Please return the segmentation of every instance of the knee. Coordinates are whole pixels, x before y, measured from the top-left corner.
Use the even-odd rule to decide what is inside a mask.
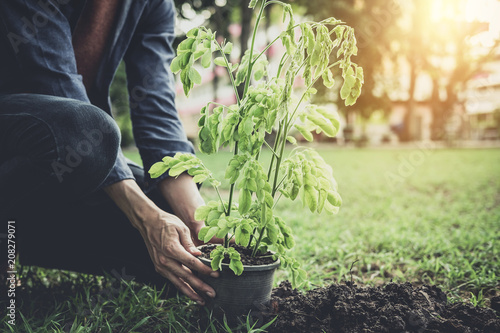
[[[62,136],[66,139],[58,144],[58,157],[59,168],[54,168],[55,174],[60,182],[63,180],[63,176],[71,180],[72,188],[81,194],[90,192],[99,186],[105,179],[115,164],[120,144],[120,131],[114,120],[104,111],[92,105],[82,103],[73,107],[63,118],[59,119],[61,130],[65,132]]]
[[[83,103],[77,107],[73,123],[74,129],[71,145],[74,151],[83,157],[90,156],[89,160],[94,161],[98,160],[102,165],[110,168],[114,165],[121,140],[120,135],[120,131],[116,123],[111,116],[102,110],[92,105]]]

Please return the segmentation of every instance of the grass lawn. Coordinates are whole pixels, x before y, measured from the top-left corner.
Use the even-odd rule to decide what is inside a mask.
[[[343,205],[338,216],[312,215],[300,204],[282,199],[277,211],[292,227],[296,236],[294,253],[310,276],[305,289],[351,279],[360,284],[384,284],[391,281],[435,284],[443,289],[453,301],[472,301],[483,305],[494,294],[499,294],[500,262],[500,149],[468,150],[427,150],[415,145],[415,149],[404,150],[350,149],[331,149],[321,146],[318,150],[332,166],[343,198]],[[132,283],[109,286],[113,280],[72,273],[33,268],[24,268],[18,301],[17,325],[6,329],[13,332],[64,331],[63,327],[73,327],[73,332],[95,332],[98,327],[103,327],[102,332],[151,332],[161,327],[163,332],[206,331],[199,328],[194,313],[195,305],[185,299],[161,300],[151,289]],[[221,180],[228,158],[200,156]],[[215,193],[205,185],[201,190],[207,201],[215,197]],[[288,278],[286,273],[279,271],[275,283]],[[130,158],[138,160],[138,153],[127,153]],[[119,292],[113,294],[102,292],[103,288]],[[217,332],[217,328],[209,327],[207,332]],[[1,325],[8,321],[6,316]]]

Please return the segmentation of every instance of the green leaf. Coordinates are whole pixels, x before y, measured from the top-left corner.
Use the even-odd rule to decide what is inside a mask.
[[[322,45],[321,43],[316,43],[313,50],[310,60],[310,62],[311,66],[315,66],[319,65],[321,59]]]
[[[305,93],[306,94],[315,94],[317,93],[317,89],[316,89],[312,87],[308,89]]]
[[[229,268],[238,276],[242,274],[244,269],[241,259],[231,259],[230,261]]]
[[[247,246],[250,240],[250,232],[251,232],[248,228],[250,227],[247,225],[238,225],[238,226],[235,231],[235,241],[238,245]]]
[[[330,89],[334,87],[335,83],[335,82],[332,71],[328,69],[327,70],[323,72],[322,77],[324,86]]]
[[[219,66],[223,67],[227,67],[227,65],[223,57],[218,57],[214,59],[214,63]]]
[[[237,64],[230,64],[230,72],[234,72],[239,66],[239,64],[235,63]]]
[[[223,238],[228,235],[228,234],[230,230],[230,229],[231,228],[225,227],[221,229],[220,228],[216,235],[216,237],[221,238]]]
[[[170,67],[171,71],[175,74],[176,74],[182,69],[181,66],[181,57],[178,56],[173,59],[171,64]]]
[[[240,191],[239,198],[239,205],[238,210],[242,215],[248,212],[250,208],[252,200],[251,197],[251,192],[248,190],[244,189]]]
[[[207,233],[210,228],[211,227],[205,226],[201,228],[198,234],[198,239],[202,241],[203,241]]]
[[[311,113],[307,115],[308,120],[323,130],[327,135],[331,137],[335,135],[336,134],[333,125],[327,121],[327,120],[317,113],[313,112],[311,112]]]
[[[248,7],[250,8],[254,8],[256,5],[258,1],[259,0],[251,0]]]
[[[291,269],[292,277],[292,287],[295,288],[296,288],[303,284],[307,277],[307,273],[302,269],[299,267],[293,267],[292,265]]]
[[[344,81],[343,85],[341,89],[341,98],[344,99],[348,98],[352,89],[356,82],[356,78],[354,74],[354,71],[351,65],[343,75],[344,77]]]
[[[201,57],[206,53],[206,49],[204,48],[203,44],[199,44],[196,51],[193,53],[193,57],[194,61],[195,61]]]
[[[183,54],[182,55],[180,59],[180,67],[183,69],[189,66],[190,66],[191,61],[193,58],[192,59],[192,54],[191,52],[187,52]]]
[[[268,236],[270,240],[273,244],[277,241],[278,237],[279,230],[275,223],[271,222],[273,220],[271,220],[267,223],[266,228],[267,236]]]
[[[327,197],[328,202],[332,205],[336,207],[340,207],[342,203],[342,199],[338,193],[339,192],[329,191]]]
[[[218,220],[222,214],[222,213],[216,210],[211,210],[206,218],[206,223],[211,224],[212,221],[218,221]]]
[[[256,192],[257,190],[257,184],[255,179],[253,178],[248,178],[246,184],[246,189],[251,190],[249,191]]]
[[[259,69],[254,72],[254,79],[257,81],[261,80],[265,73],[265,70],[263,69]]]
[[[323,209],[327,198],[327,194],[325,190],[319,190],[318,203],[317,212],[320,213],[321,213]]]
[[[206,243],[207,243],[216,235],[219,230],[219,228],[217,227],[211,227],[207,232],[204,237],[203,241]]]
[[[227,42],[225,46],[224,47],[223,52],[226,54],[230,54],[232,52],[233,44],[231,42]]]
[[[189,38],[194,38],[198,35],[199,29],[200,28],[196,27],[194,28],[193,28],[187,32],[186,36]]]
[[[313,137],[311,133],[303,126],[298,124],[295,124],[294,126],[302,135],[306,140],[310,142],[313,141]]]
[[[292,249],[295,245],[295,241],[292,235],[291,234],[287,234],[285,237],[285,244],[284,244],[287,249]]]
[[[198,221],[203,221],[207,218],[209,213],[214,209],[212,205],[205,205],[198,207],[195,212],[194,218]]]
[[[212,52],[211,54],[210,50],[207,50],[204,55],[203,55],[201,59],[201,63],[204,68],[206,68],[210,67],[211,62],[212,58]]]
[[[183,164],[179,163],[180,164],[170,169],[169,174],[170,177],[176,177],[178,176],[187,170],[189,168],[186,168]]]
[[[253,132],[254,128],[254,124],[251,118],[247,118],[243,124],[243,132],[248,135],[249,135]]]
[[[186,68],[181,71],[181,81],[183,85],[183,89],[186,96],[189,96],[189,93],[191,89],[192,89],[194,84],[193,83],[189,77],[187,68]]]
[[[171,162],[174,158],[171,156],[165,156],[162,160],[166,165],[170,165]]]
[[[189,77],[191,81],[197,84],[201,84],[202,80],[202,78],[198,71],[195,68],[191,67],[189,73]]]
[[[197,183],[200,184],[198,183],[203,183],[209,176],[206,174],[198,174],[193,177],[193,182]]]
[[[224,247],[220,246],[218,246],[211,252],[210,256],[212,260],[211,263],[212,270],[216,271],[222,269],[222,261],[224,258]]]
[[[289,136],[287,136],[286,140],[287,138],[287,142],[288,140],[291,144],[296,145],[297,143],[297,139],[296,141],[295,137]]]
[[[350,106],[354,105],[357,99],[353,95],[349,94],[345,100],[345,104],[346,106]]]
[[[167,165],[163,162],[158,162],[154,164],[150,167],[149,173],[152,179],[153,178],[157,178],[163,174],[168,170],[168,165]]]
[[[317,112],[329,120],[333,126],[335,130],[335,135],[337,134],[340,128],[340,117],[337,111],[332,108],[328,109],[324,107],[318,107],[316,110]]]
[[[317,206],[319,197],[318,191],[313,187],[309,185],[304,185],[304,189],[305,201],[311,212],[315,212],[317,210]]]
[[[193,38],[188,38],[184,40],[178,45],[177,51],[178,49],[178,53],[182,53],[182,51],[190,51],[192,48],[193,43],[194,45],[195,39]]]

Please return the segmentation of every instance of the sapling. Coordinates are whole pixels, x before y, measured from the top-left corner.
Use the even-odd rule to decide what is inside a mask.
[[[290,5],[279,1],[252,0],[249,6],[257,12],[250,46],[239,63],[231,63],[232,43],[224,41],[219,43],[214,32],[205,27],[194,28],[187,33],[186,39],[179,44],[176,55],[171,64],[172,73],[179,73],[186,97],[195,84],[201,84],[201,76],[195,66],[198,61],[204,69],[214,65],[226,68],[235,95],[236,105],[227,105],[211,102],[201,109],[199,121],[199,150],[207,154],[216,154],[221,147],[229,147],[233,153],[225,171],[225,178],[230,187],[227,201],[218,190],[221,184],[199,158],[191,154],[179,153],[172,157],[168,156],[152,166],[149,172],[154,179],[167,171],[173,178],[186,171],[196,183],[208,182],[216,190],[219,201],[211,201],[197,209],[195,219],[206,221],[198,236],[201,241],[208,242],[215,236],[225,240],[210,253],[213,270],[221,269],[223,258],[229,258],[229,267],[238,276],[244,271],[240,255],[229,243],[233,239],[236,244],[249,248],[254,256],[261,255],[270,250],[274,251],[274,259],[280,259],[282,266],[290,270],[293,286],[301,285],[306,275],[296,260],[286,253],[295,243],[292,231],[283,219],[274,213],[281,196],[293,200],[300,197],[311,212],[337,214],[342,201],[331,168],[316,151],[300,146],[288,153],[285,149],[287,142],[297,146],[297,142],[291,131],[299,133],[308,141],[313,141],[313,131],[334,138],[340,127],[339,114],[333,109],[309,103],[312,96],[317,92],[313,85],[321,83],[328,88],[334,88],[334,77],[341,75],[343,80],[339,93],[346,105],[353,105],[360,94],[363,81],[363,69],[351,61],[357,50],[353,29],[333,17],[319,22],[296,22]],[[265,47],[258,51],[255,44],[258,28],[268,5],[280,5],[283,10],[283,19],[287,24],[283,32]],[[279,40],[283,45],[283,53],[276,69],[271,72],[265,52]],[[264,163],[259,159],[265,145],[272,155],[269,162]],[[266,134],[274,131],[276,135],[272,146],[265,141]],[[302,77],[305,87],[295,85],[297,77]],[[240,97],[237,91],[241,84],[243,93]]]

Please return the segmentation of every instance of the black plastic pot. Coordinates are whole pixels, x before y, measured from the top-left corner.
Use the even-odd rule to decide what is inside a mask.
[[[275,270],[279,267],[281,261],[277,260],[276,262],[266,265],[244,265],[244,271],[240,276],[236,276],[230,268],[228,264],[222,264],[222,269],[218,278],[213,278],[206,275],[200,274],[200,278],[214,289],[216,293],[216,297],[207,299],[206,306],[213,310],[215,314],[224,314],[228,317],[233,317],[247,314],[250,312],[260,311],[269,303],[272,289]],[[210,266],[211,259],[199,258],[205,265]]]

